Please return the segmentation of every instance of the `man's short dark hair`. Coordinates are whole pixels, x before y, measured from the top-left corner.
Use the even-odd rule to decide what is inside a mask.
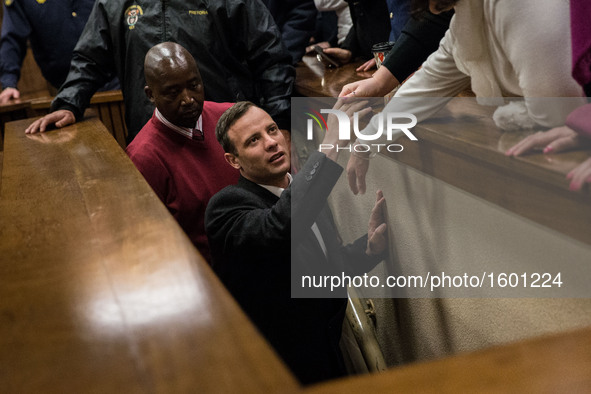
[[[237,155],[236,148],[230,140],[228,133],[229,129],[252,107],[257,107],[255,104],[249,101],[240,101],[235,104],[224,112],[218,121],[216,128],[216,138],[226,153],[230,153]]]

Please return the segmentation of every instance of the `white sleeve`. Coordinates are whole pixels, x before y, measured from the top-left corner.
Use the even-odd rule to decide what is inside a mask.
[[[384,113],[409,113],[414,115],[419,122],[429,117],[446,105],[448,101],[464,90],[470,87],[470,78],[459,70],[455,64],[451,50],[453,43],[453,37],[448,29],[437,51],[430,55],[419,70],[402,85],[394,97],[384,109]],[[379,121],[386,122],[386,116],[375,115],[367,126],[361,133],[367,135],[374,135],[379,128]],[[392,139],[402,134],[400,130]],[[385,129],[386,125],[381,128]]]
[[[348,6],[346,2],[343,0],[314,0],[314,3],[317,9],[322,12],[327,11],[335,11]]]
[[[494,36],[505,53],[519,84],[518,88],[525,100],[525,104],[529,117],[537,124],[547,127],[552,127],[562,125],[570,111],[580,104],[578,100],[559,100],[535,99],[541,97],[582,97],[582,89],[571,76],[571,53],[569,3],[562,0],[547,0],[542,3],[538,0],[522,0],[518,1],[498,0],[485,1],[485,13],[490,18],[489,22],[492,27]]]
[[[455,43],[452,31],[448,29],[437,50],[429,56],[420,69],[401,86],[396,95],[400,97],[453,97],[462,91],[470,87],[470,78],[459,70],[454,60],[452,53],[452,49]]]

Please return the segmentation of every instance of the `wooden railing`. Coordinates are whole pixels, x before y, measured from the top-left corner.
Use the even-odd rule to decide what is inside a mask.
[[[568,192],[567,173],[591,155],[590,149],[551,155],[527,155],[517,158],[507,158],[503,152],[521,139],[528,133],[504,133],[497,129],[492,120],[493,107],[479,106],[473,99],[461,98],[452,102],[432,119],[417,126],[414,130],[419,136],[420,144],[405,144],[403,153],[384,153],[394,160],[401,162],[546,226],[550,227],[591,245],[591,191],[588,187],[577,193]],[[306,57],[297,70],[296,90],[301,96],[318,97],[336,97],[344,84],[368,77],[367,73],[355,73],[356,63],[335,69],[327,69],[313,58]],[[510,199],[505,195],[511,191]],[[460,168],[463,176],[458,176]]]
[[[125,121],[125,110],[122,94],[120,90],[112,91],[99,92],[94,95],[91,100],[89,109],[91,114],[95,114],[113,136],[122,148],[126,147],[127,128]],[[6,104],[0,106],[0,130],[2,130],[6,122],[38,116],[45,116],[49,111],[53,97],[49,95],[47,91],[39,91],[34,93],[24,94],[19,100]]]
[[[354,240],[355,229],[348,224],[360,220],[354,212],[370,210],[374,189],[383,189],[388,204],[391,252],[388,264],[399,274],[416,267],[432,268],[434,273],[454,267],[470,268],[471,263],[489,262],[489,274],[514,261],[513,271],[553,266],[558,271],[562,264],[580,264],[580,277],[589,278],[586,266],[591,260],[591,193],[588,187],[577,193],[568,190],[567,173],[591,155],[590,150],[548,155],[534,154],[516,158],[505,157],[504,151],[524,137],[527,133],[502,133],[492,122],[492,108],[479,106],[472,99],[462,98],[453,100],[447,108],[412,129],[420,141],[412,143],[404,137],[396,141],[405,147],[401,153],[381,154],[371,160],[368,175],[368,196],[352,196],[345,180],[336,187],[343,192],[330,202],[344,240]],[[587,372],[591,351],[580,349],[570,373],[548,373],[552,366],[569,358],[578,341],[586,344],[591,334],[591,302],[582,291],[579,299],[510,299],[480,298],[477,289],[470,299],[375,300],[378,336],[386,344],[385,355],[388,363],[407,365],[380,374],[327,383],[314,389],[313,393],[398,392],[472,392],[476,391],[511,392],[564,391],[589,392],[591,373]],[[304,97],[336,97],[344,84],[367,77],[354,71],[355,63],[336,69],[326,69],[313,58],[306,58],[297,68],[296,92]],[[338,161],[345,167],[348,155],[346,151]],[[495,227],[486,222],[496,218]]]
[[[288,393],[298,391],[296,381],[238,307],[135,167],[98,119],[92,118],[62,129],[34,135],[25,135],[23,131],[32,120],[13,121],[6,126],[4,165],[0,195],[0,362],[0,384],[4,393],[113,393],[117,392]]]

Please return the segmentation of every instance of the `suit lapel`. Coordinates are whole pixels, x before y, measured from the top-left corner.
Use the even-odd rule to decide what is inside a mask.
[[[326,262],[328,258],[338,245],[334,245],[337,238],[334,232],[334,228],[331,224],[331,218],[326,214],[326,206],[321,212],[318,218],[317,224],[318,226],[327,250],[327,256],[325,256],[317,238],[311,228],[307,231],[305,238],[308,241],[305,241],[308,246],[314,248],[314,255],[319,256],[323,256]],[[262,201],[265,206],[269,207],[275,204],[280,199],[278,197],[263,187],[241,176],[240,175],[237,186],[254,194]]]

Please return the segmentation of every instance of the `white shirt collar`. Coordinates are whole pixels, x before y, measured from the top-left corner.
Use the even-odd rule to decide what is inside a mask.
[[[196,123],[195,127],[191,129],[192,128],[181,127],[173,124],[164,117],[156,107],[155,112],[156,118],[166,126],[176,132],[188,138],[193,139],[203,139],[202,124],[202,115],[200,115]]]
[[[258,184],[262,187],[268,190],[272,193],[278,197],[280,197],[285,188],[278,187],[276,186],[266,185]],[[288,186],[292,181],[292,177],[290,173],[288,171],[287,175],[288,179]]]

